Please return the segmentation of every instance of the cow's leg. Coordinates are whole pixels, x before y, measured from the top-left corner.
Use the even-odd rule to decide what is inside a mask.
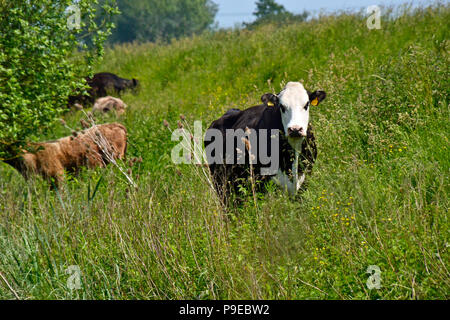
[[[295,152],[294,161],[292,167],[292,171],[295,185],[297,186],[298,176],[298,168],[299,158],[299,154],[296,150]]]
[[[106,97],[107,95],[107,88],[103,87],[99,87],[97,91],[97,96],[98,98],[102,97]]]
[[[64,178],[64,168],[60,165],[55,165],[55,167],[48,171],[44,173],[45,178],[46,178],[49,183],[52,190],[59,189],[63,186]]]
[[[303,173],[297,181],[297,191],[300,190],[300,189],[303,184],[305,180],[305,176],[306,177],[304,173]]]
[[[295,195],[296,191],[297,191],[296,186],[289,178],[284,172],[279,169],[276,176],[273,177],[274,182],[278,185],[284,190],[288,192],[292,195]]]
[[[295,195],[301,187],[305,180],[305,176],[304,172],[299,178],[298,172],[299,158],[299,152],[295,152],[295,157],[292,168],[293,175],[294,177],[292,182],[288,175],[279,169],[276,176],[272,179],[282,188],[288,191],[290,195]]]
[[[299,161],[300,153],[297,151],[295,151],[295,157],[293,165],[292,170],[294,177],[294,183],[296,187],[296,192],[300,189],[305,180],[305,176],[304,172],[299,178],[298,171],[299,173]]]

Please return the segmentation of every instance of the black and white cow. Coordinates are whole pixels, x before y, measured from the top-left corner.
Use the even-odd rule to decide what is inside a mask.
[[[308,92],[300,82],[289,82],[278,95],[268,93],[261,97],[263,104],[249,108],[245,110],[233,109],[229,110],[219,119],[213,122],[206,133],[205,142],[206,155],[216,190],[226,204],[230,191],[237,191],[241,180],[248,181],[251,176],[255,182],[259,191],[263,189],[265,182],[272,180],[281,187],[293,195],[299,191],[305,180],[305,174],[310,172],[317,156],[317,150],[311,124],[309,122],[309,112],[311,106],[316,106],[326,98],[326,93],[322,91]],[[267,155],[273,161],[278,158],[278,164],[273,172],[273,164],[266,161]],[[216,147],[222,143],[222,148],[211,148],[214,143]],[[263,174],[261,173],[270,166],[272,171],[268,170]],[[244,143],[239,145],[240,139]],[[246,136],[242,137],[244,131]],[[218,144],[217,139],[221,140]]]

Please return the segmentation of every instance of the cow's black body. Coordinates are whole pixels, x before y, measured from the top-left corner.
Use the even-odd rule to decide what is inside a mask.
[[[89,87],[88,91],[88,95],[78,95],[69,97],[69,106],[73,106],[75,103],[79,103],[83,105],[88,104],[93,104],[97,98],[105,97],[110,93],[114,93],[120,96],[122,92],[128,89],[134,89],[139,85],[139,81],[135,79],[130,80],[122,78],[114,74],[105,72],[96,74],[91,78],[87,77],[85,79]]]
[[[279,165],[280,169],[292,178],[292,167],[294,160],[294,150],[290,145],[284,133],[281,117],[280,106],[270,106],[266,103],[242,111],[237,109],[232,109],[228,111],[219,119],[213,122],[209,129],[217,129],[221,131],[223,136],[225,151],[226,137],[226,129],[232,129],[237,130],[255,129],[258,137],[258,144],[260,144],[260,138],[259,129],[268,129],[267,141],[263,142],[268,146],[269,155],[271,148],[270,129],[278,130],[279,134]],[[264,183],[269,181],[274,176],[261,175],[259,170],[263,167],[269,167],[269,165],[262,165],[257,154],[256,156],[256,163],[250,166],[248,154],[247,150],[245,150],[246,161],[244,165],[214,164],[209,165],[215,188],[220,196],[226,204],[229,199],[230,192],[236,192],[240,184],[246,184],[251,176],[250,169],[253,168],[253,178],[258,191],[264,191]],[[310,124],[307,136],[303,141],[298,170],[299,175],[310,172],[317,156],[317,151],[314,134]],[[208,146],[211,142],[205,141],[205,146]]]
[[[138,81],[135,79],[130,80],[122,78],[114,74],[105,72],[105,73],[96,73],[92,79],[87,79],[89,86],[95,91],[94,93],[97,98],[107,96],[108,92],[112,92],[116,93],[120,95],[124,91],[128,89],[132,89],[138,87]]]

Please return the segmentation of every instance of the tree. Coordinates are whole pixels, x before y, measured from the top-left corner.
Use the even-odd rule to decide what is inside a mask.
[[[250,29],[257,27],[257,26],[269,23],[278,24],[283,24],[295,22],[301,22],[306,20],[309,14],[305,11],[300,14],[294,14],[285,9],[283,5],[279,4],[274,0],[258,0],[256,3],[256,11],[253,13],[256,18],[255,22],[249,23],[244,23],[245,26]]]
[[[216,4],[210,0],[167,0],[163,1],[157,0],[119,0],[118,5],[122,14],[114,19],[117,27],[110,39],[111,43],[119,42],[144,41],[155,41],[159,39],[166,40],[197,34],[207,29],[213,24],[218,8]]]
[[[112,27],[109,17],[119,12],[110,0],[99,7],[97,0],[77,0],[74,5],[71,0],[0,0],[0,160],[7,160],[18,156],[29,140],[48,130],[66,108],[68,96],[78,90],[82,90],[85,86],[83,78],[92,72],[91,66],[103,53],[103,45]],[[104,18],[99,26],[95,21],[96,15]]]
[[[256,2],[257,10],[253,13],[257,18],[258,19],[263,19],[272,16],[287,14],[289,13],[284,7],[284,6],[279,4],[274,0],[259,0]]]

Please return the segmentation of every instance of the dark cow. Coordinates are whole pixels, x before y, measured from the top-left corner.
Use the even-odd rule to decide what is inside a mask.
[[[121,78],[114,74],[104,72],[104,73],[96,73],[92,79],[86,79],[90,87],[91,87],[96,98],[103,97],[107,96],[108,92],[112,92],[116,93],[120,96],[122,92],[128,89],[134,89],[139,85],[139,81],[134,78],[130,80]]]
[[[88,104],[93,105],[97,98],[106,97],[109,93],[113,93],[119,95],[126,90],[131,89],[136,89],[139,85],[139,81],[133,78],[132,80],[122,78],[116,75],[111,73],[104,72],[95,74],[92,78],[87,77],[85,79],[89,87],[88,91],[88,95],[78,95],[69,97],[69,106],[73,106],[78,103],[84,106]]]
[[[322,91],[309,92],[305,90],[302,84],[297,82],[289,82],[278,95],[270,94],[263,95],[261,99],[263,104],[244,110],[234,109],[229,110],[219,119],[213,122],[207,132],[205,139],[206,154],[214,185],[222,200],[227,204],[230,192],[237,191],[241,180],[245,183],[251,176],[259,191],[263,190],[264,183],[272,180],[291,194],[297,194],[305,180],[305,175],[311,171],[317,156],[317,150],[312,127],[309,123],[309,110],[311,105],[316,106],[326,98],[326,93]],[[277,168],[262,173],[264,169],[273,164],[263,161],[262,147],[266,147],[267,153],[273,163],[277,152],[279,160]],[[217,138],[222,139],[223,147],[220,152],[210,148]],[[244,143],[244,147],[236,147],[239,143],[239,137]],[[237,164],[238,159],[244,155],[244,163]],[[246,137],[239,136],[236,132],[246,132]],[[229,154],[230,149],[237,152]],[[227,144],[233,147],[227,150]],[[277,133],[275,138],[273,132]]]

